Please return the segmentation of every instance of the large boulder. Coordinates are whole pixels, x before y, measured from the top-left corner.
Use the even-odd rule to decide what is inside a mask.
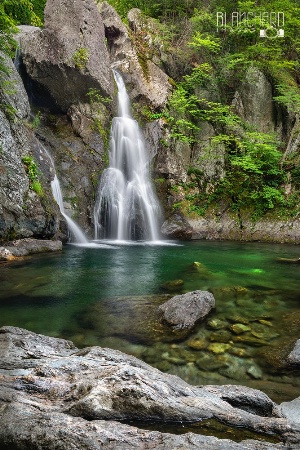
[[[185,240],[189,240],[192,238],[193,230],[186,219],[181,215],[176,213],[171,216],[165,220],[161,228],[161,233],[166,237],[173,239]]]
[[[106,448],[123,450],[156,448],[170,450],[175,448],[198,449],[278,450],[299,448],[299,432],[291,427],[288,419],[280,417],[275,405],[260,392],[238,387],[236,398],[244,400],[235,402],[234,389],[229,390],[229,402],[223,399],[225,388],[221,396],[217,386],[202,387],[192,386],[177,377],[163,373],[135,358],[114,350],[97,347],[91,347],[79,350],[68,341],[39,335],[16,327],[1,327],[0,332],[0,442],[1,448],[13,448],[17,450],[27,448],[37,449],[46,448],[50,450],[75,448],[81,450]],[[246,427],[255,432],[276,435],[279,444],[247,439],[241,443],[193,434],[178,436],[140,429],[117,422],[127,420],[159,422],[198,422],[212,417],[230,427]],[[243,404],[254,402],[257,394],[263,404],[268,405],[268,415],[257,415],[253,407],[251,413],[242,408]]]
[[[43,29],[29,27],[20,27],[21,32],[19,36],[22,60],[29,78],[44,88],[43,95],[47,93],[57,106],[65,113],[72,104],[87,101],[87,94],[90,88],[97,89],[104,96],[112,96],[113,92],[112,76],[110,68],[109,57],[105,42],[104,29],[100,14],[94,0],[52,0],[47,2],[45,9],[45,20]]]
[[[162,319],[176,329],[190,329],[195,325],[197,321],[206,317],[215,305],[215,300],[213,295],[206,291],[202,291],[198,290],[181,295],[177,295],[172,298],[163,304],[157,309],[162,316]]]
[[[106,2],[102,2],[99,7],[105,29],[105,34],[107,39],[111,62],[116,69],[121,72],[129,89],[129,94],[132,100],[136,100],[143,103],[148,104],[155,108],[161,108],[165,106],[171,89],[168,76],[152,61],[149,49],[149,43],[146,23],[141,27],[141,12],[136,9],[129,13],[129,22],[132,27],[130,32],[123,23],[113,7]],[[132,39],[130,38],[131,33]]]

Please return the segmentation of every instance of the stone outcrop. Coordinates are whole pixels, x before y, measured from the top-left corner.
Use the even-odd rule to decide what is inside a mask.
[[[193,228],[189,224],[187,220],[180,214],[173,214],[167,219],[166,219],[161,228],[161,231],[164,236],[169,238],[181,240],[191,240],[193,232]]]
[[[242,220],[236,216],[232,215],[230,216],[225,213],[221,212],[215,217],[209,217],[194,219],[188,219],[188,222],[192,229],[192,239],[222,240],[258,241],[268,242],[289,243],[296,244],[300,242],[300,223],[299,219],[295,219],[288,222],[269,220],[259,220],[255,222],[246,219]]]
[[[104,96],[112,96],[113,88],[108,52],[105,45],[104,27],[95,2],[91,0],[53,0],[46,3],[44,29],[21,27],[20,42],[22,61],[29,78],[44,88],[44,97],[47,92],[49,96],[61,111],[66,112],[72,104],[87,103],[87,94],[90,88],[97,89]]]
[[[114,350],[97,347],[91,347],[79,350],[70,341],[43,336],[16,327],[1,327],[0,332],[0,443],[15,449],[29,448],[36,449],[46,448],[50,450],[75,448],[79,450],[100,448],[129,450],[133,448],[146,449],[154,448],[170,450],[176,448],[199,449],[257,449],[299,449],[299,431],[294,421],[290,421],[290,414],[285,415],[265,394],[248,388],[228,386],[192,386],[175,376],[164,374],[135,358]],[[257,433],[276,436],[278,444],[255,440],[245,440],[239,443],[190,433],[181,436],[155,431],[148,431],[117,422],[123,420],[162,422],[195,422],[212,418],[232,427],[245,427]],[[252,404],[250,413],[247,408]]]
[[[215,300],[213,295],[206,291],[194,291],[181,295],[177,295],[172,298],[163,304],[158,308],[159,314],[161,314],[163,320],[176,329],[191,329],[196,323],[198,321],[206,317],[211,310],[215,307]]]
[[[250,67],[247,72],[243,81],[236,92],[234,97],[233,104],[237,114],[244,120],[255,127],[256,130],[260,132],[267,133],[274,132],[275,126],[275,119],[276,115],[274,106],[272,89],[272,85],[267,79],[263,72],[254,67]]]
[[[114,9],[114,8],[104,1],[99,7],[104,25],[112,65],[121,72],[128,87],[130,98],[141,103],[150,104],[154,108],[161,108],[165,106],[171,89],[168,79],[168,75],[161,70],[153,61],[151,57],[151,50],[149,47],[149,39],[151,39],[148,33],[147,24],[141,25],[142,18],[139,10],[132,10],[129,14],[129,23],[131,26],[131,31],[127,29]]]
[[[51,163],[44,149],[36,138],[29,123],[30,108],[27,95],[20,77],[11,61],[6,57],[6,65],[10,71],[0,89],[0,131],[1,141],[0,164],[1,175],[0,192],[0,240],[6,240],[25,237],[43,237],[50,238],[58,231],[60,213],[56,204],[53,199],[50,188],[51,172]],[[42,196],[33,189],[32,182],[26,171],[26,164],[21,161],[24,157],[28,158],[39,166],[38,178],[44,192]]]

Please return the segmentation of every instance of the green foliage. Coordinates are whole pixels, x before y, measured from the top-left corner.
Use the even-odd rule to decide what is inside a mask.
[[[33,120],[32,123],[32,128],[35,129],[39,128],[41,121],[41,114],[39,110],[36,115],[35,115]]]
[[[25,156],[21,159],[25,167],[26,172],[30,182],[30,189],[37,193],[40,196],[44,195],[43,194],[43,190],[40,181],[38,180],[38,176],[39,172],[37,164],[31,156]]]
[[[30,0],[3,0],[4,13],[13,20],[14,24],[26,24],[36,26],[42,26],[42,18],[38,16],[34,10],[33,2]],[[39,11],[41,14],[41,4],[39,3],[45,4],[45,2],[40,2],[40,3],[36,1],[36,6],[39,6]]]
[[[73,54],[72,58],[76,68],[83,70],[85,69],[89,59],[90,53],[89,49],[82,47],[81,47]]]
[[[108,104],[111,103],[111,99],[109,97],[105,97],[101,95],[101,92],[97,89],[93,88],[89,88],[87,95],[91,104],[100,103],[104,104]]]

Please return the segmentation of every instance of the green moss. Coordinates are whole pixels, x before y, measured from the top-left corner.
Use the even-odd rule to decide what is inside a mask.
[[[25,170],[29,179],[30,185],[30,189],[36,193],[40,196],[43,196],[43,189],[41,184],[38,178],[39,173],[37,164],[34,160],[33,157],[28,155],[29,156],[24,156],[22,159],[23,165],[24,163]]]
[[[80,47],[73,55],[72,59],[74,64],[75,64],[75,67],[81,70],[83,70],[85,69],[89,59],[90,53],[89,49],[82,47]]]

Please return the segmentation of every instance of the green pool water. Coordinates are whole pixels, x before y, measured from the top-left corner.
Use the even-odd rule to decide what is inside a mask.
[[[12,325],[48,335],[70,339],[78,346],[97,345],[118,349],[134,355],[166,372],[176,374],[193,384],[242,384],[261,389],[277,402],[293,399],[300,394],[299,372],[285,365],[285,358],[300,335],[300,264],[280,261],[279,258],[296,259],[300,256],[299,246],[253,243],[193,241],[176,245],[111,245],[106,248],[87,248],[70,245],[65,246],[62,253],[30,257],[16,262],[0,264],[0,325]],[[176,334],[157,319],[157,307],[172,295],[197,289],[212,291],[216,300],[216,309],[189,334]],[[166,290],[169,281],[182,280],[173,290]]]

